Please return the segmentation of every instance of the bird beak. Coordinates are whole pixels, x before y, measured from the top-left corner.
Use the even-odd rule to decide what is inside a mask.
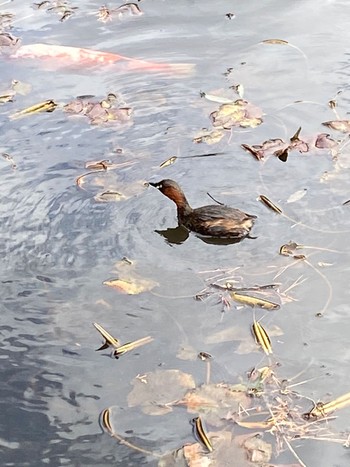
[[[148,184],[156,188],[158,188],[158,184],[156,183],[148,182]]]

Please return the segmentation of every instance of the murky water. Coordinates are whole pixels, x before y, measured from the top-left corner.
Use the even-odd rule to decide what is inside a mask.
[[[215,299],[195,302],[194,295],[205,287],[205,279],[216,274],[204,271],[231,269],[240,286],[279,282],[282,291],[301,279],[307,279],[288,293],[294,298],[275,312],[255,311],[268,330],[278,325],[283,334],[272,338],[274,353],[269,362],[280,362],[279,377],[312,380],[298,387],[298,392],[315,400],[331,400],[349,391],[348,311],[349,289],[349,207],[342,204],[349,199],[349,145],[333,160],[329,152],[291,153],[286,164],[273,157],[260,163],[239,146],[243,144],[258,144],[270,138],[290,138],[301,125],[303,137],[329,131],[337,141],[345,135],[324,128],[320,122],[337,119],[327,103],[337,95],[339,117],[346,119],[349,111],[348,1],[331,1],[262,2],[146,1],[138,3],[144,14],[103,23],[96,20],[100,2],[73,2],[80,9],[64,23],[57,14],[31,8],[31,2],[17,1],[0,6],[0,10],[16,13],[12,32],[26,44],[39,42],[109,51],[154,62],[191,63],[197,67],[191,76],[126,70],[123,66],[68,67],[33,59],[1,60],[1,91],[14,79],[30,84],[32,91],[0,106],[0,152],[10,154],[18,168],[13,169],[10,162],[1,158],[1,278],[2,290],[0,410],[0,457],[2,466],[158,465],[151,457],[128,448],[101,431],[98,414],[107,407],[114,407],[117,432],[133,443],[151,451],[166,452],[194,440],[189,422],[193,416],[182,407],[163,417],[144,416],[137,408],[128,409],[127,398],[134,377],[160,369],[178,369],[192,374],[198,385],[205,381],[204,362],[177,358],[182,347],[213,354],[212,381],[236,383],[254,366],[270,364],[261,352],[237,353],[240,340],[210,343],[210,336],[233,326],[242,331],[242,341],[249,341],[253,310],[234,306],[223,314]],[[247,239],[236,245],[209,245],[191,234],[183,244],[170,243],[155,231],[176,227],[174,204],[143,182],[170,177],[180,182],[193,206],[209,203],[207,194],[258,216],[254,240]],[[110,92],[121,94],[126,104],[134,109],[132,125],[91,126],[86,118],[69,117],[60,110],[10,121],[13,112],[50,98],[64,104],[81,95],[92,95],[101,100]],[[200,92],[237,97],[228,87],[239,84],[244,85],[244,98],[264,109],[264,124],[254,129],[236,129],[219,143],[210,146],[191,142],[202,128],[210,128],[209,114],[219,106],[200,97]],[[306,440],[292,445],[307,467],[348,466],[350,454],[340,445]],[[134,262],[134,275],[158,283],[152,291],[134,295],[121,294],[101,283],[120,274],[118,263],[125,256]],[[124,342],[151,335],[154,342],[117,360],[108,357],[108,351],[95,352],[101,338],[91,324],[96,321]],[[74,181],[86,171],[86,161],[109,159],[119,167],[92,175],[81,188]],[[303,250],[307,263],[278,255],[279,247],[290,241],[319,248]],[[118,202],[100,203],[93,196],[109,188],[126,196]],[[290,219],[275,214],[256,199],[263,193],[281,207]],[[331,426],[334,431],[348,430],[349,409],[342,409]],[[273,464],[297,462],[288,450],[273,460]],[[298,48],[279,44],[260,44],[265,39],[283,39]],[[177,163],[161,169],[158,165],[175,154]],[[301,189],[307,194],[292,203],[287,199]],[[213,157],[191,157],[215,152]]]

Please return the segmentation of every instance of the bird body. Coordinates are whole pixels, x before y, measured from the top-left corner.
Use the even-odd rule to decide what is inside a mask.
[[[188,229],[201,235],[220,238],[234,238],[239,239],[248,236],[251,229],[253,227],[256,216],[248,214],[238,209],[223,205],[209,205],[193,209],[188,202],[185,195],[179,185],[174,180],[166,179],[156,183],[150,183],[150,185],[158,189],[176,204],[177,208],[177,216],[179,224],[184,226]]]

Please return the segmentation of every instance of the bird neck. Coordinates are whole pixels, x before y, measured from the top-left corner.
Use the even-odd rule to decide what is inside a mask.
[[[175,194],[177,195],[172,197],[172,199],[175,203],[177,207],[177,216],[179,221],[181,222],[187,216],[192,213],[193,210],[189,204],[183,192],[178,192]]]

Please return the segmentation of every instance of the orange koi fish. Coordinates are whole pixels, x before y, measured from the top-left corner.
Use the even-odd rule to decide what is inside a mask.
[[[177,64],[157,63],[141,60],[107,52],[96,51],[91,49],[66,46],[43,44],[36,44],[22,45],[9,57],[16,58],[51,59],[58,63],[62,63],[63,66],[78,65],[112,65],[118,62],[124,62],[126,70],[145,70],[153,72],[158,72],[188,74],[193,70],[193,64]]]

